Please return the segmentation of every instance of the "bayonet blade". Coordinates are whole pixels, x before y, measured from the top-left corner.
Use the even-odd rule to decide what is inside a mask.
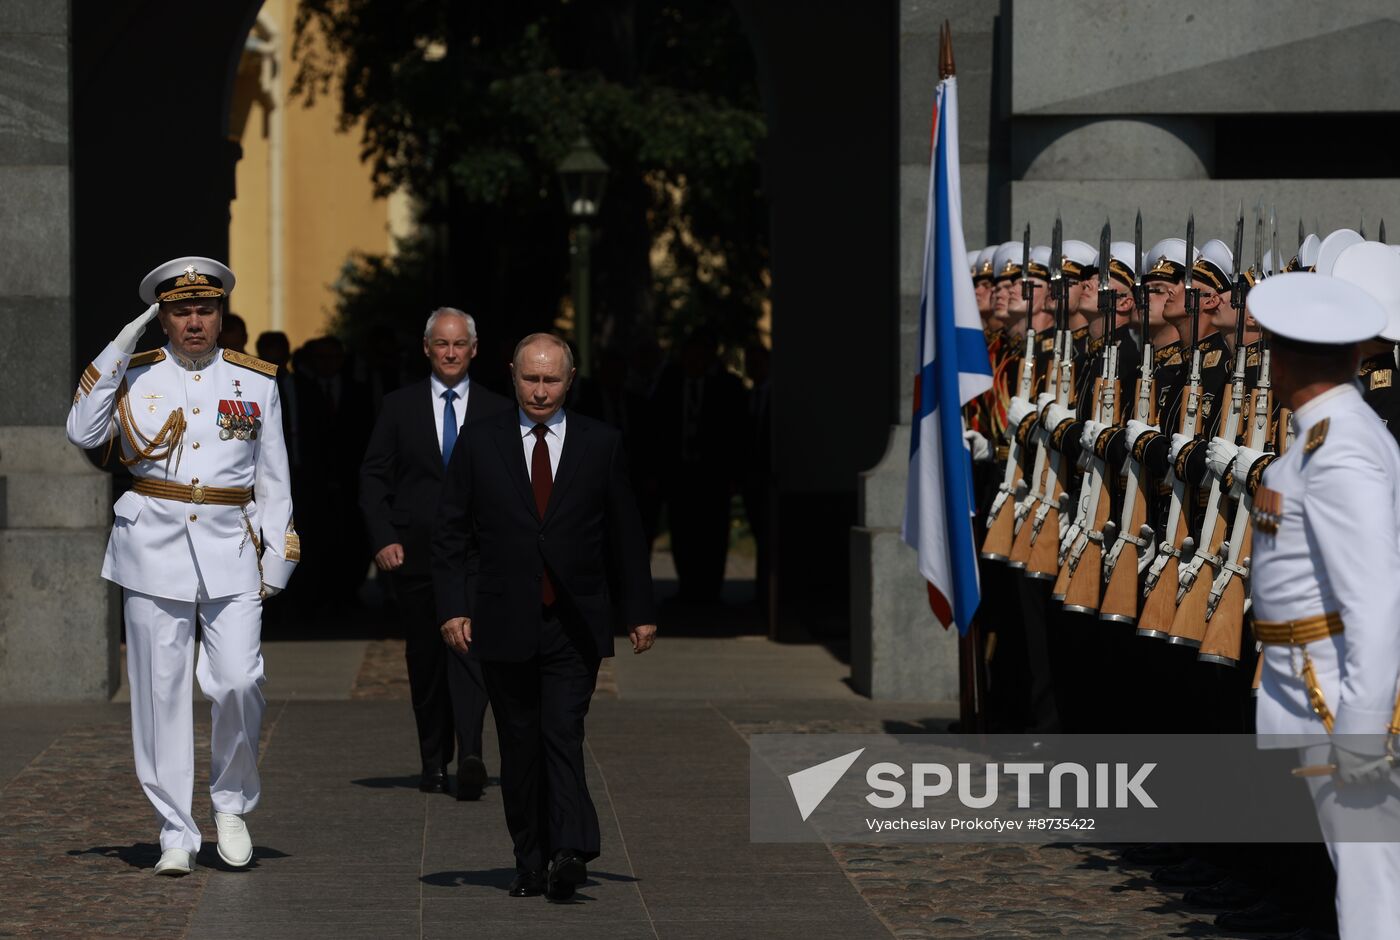
[[[1241,200],[1238,211],[1233,248],[1233,254],[1232,258],[1236,271],[1239,271],[1242,258],[1244,229],[1244,224],[1243,205]]]
[[[1365,241],[1366,238],[1366,231],[1364,213],[1364,211],[1361,216],[1358,232]]]
[[[1110,222],[1107,218],[1101,231],[1099,255],[1099,269],[1100,291],[1109,289],[1111,255],[1110,257],[1111,243],[1111,227]]]
[[[1272,258],[1270,274],[1280,273],[1283,268],[1279,254],[1278,231],[1276,217],[1276,207],[1271,207],[1270,215],[1271,247]],[[1299,230],[1302,235],[1301,219]]]
[[[1193,254],[1195,241],[1194,210],[1191,210],[1188,219],[1185,252],[1185,273],[1184,286],[1187,291],[1191,290],[1193,286]]]
[[[1028,222],[1025,227],[1023,238],[1023,264],[1021,268],[1023,278],[1028,277],[1029,271],[1030,241],[1030,226]]]
[[[1261,280],[1264,276],[1264,203],[1262,199],[1260,202],[1254,203],[1254,279]]]
[[[1059,281],[1062,276],[1063,259],[1062,250],[1063,241],[1062,236],[1062,222],[1059,212],[1057,212],[1052,232],[1050,275],[1051,281]]]
[[[1380,243],[1387,243],[1385,222],[1383,218],[1379,222],[1378,239]]]
[[[1134,241],[1135,254],[1134,261],[1135,287],[1141,287],[1142,283],[1143,254],[1142,221],[1141,210],[1139,209],[1136,214]]]
[[[1300,216],[1298,223],[1298,242],[1300,246],[1306,238],[1306,234],[1304,224]]]

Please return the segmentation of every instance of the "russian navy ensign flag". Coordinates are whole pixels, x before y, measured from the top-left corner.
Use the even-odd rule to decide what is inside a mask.
[[[980,599],[972,520],[974,501],[971,461],[963,436],[961,406],[991,387],[991,369],[962,234],[956,77],[942,79],[936,90],[932,127],[932,150],[920,308],[919,369],[915,383],[913,421],[903,540],[918,551],[919,570],[928,582],[930,606],[944,627],[955,621],[961,634],[967,633]]]

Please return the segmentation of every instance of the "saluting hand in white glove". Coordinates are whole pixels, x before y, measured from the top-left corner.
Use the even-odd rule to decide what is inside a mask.
[[[135,352],[137,344],[150,321],[156,317],[159,309],[159,304],[151,304],[144,312],[129,323],[122,329],[114,341],[114,345],[123,352],[129,355]]]

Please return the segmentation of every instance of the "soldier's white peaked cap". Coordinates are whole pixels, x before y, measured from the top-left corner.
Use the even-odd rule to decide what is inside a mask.
[[[1357,232],[1350,229],[1340,229],[1329,234],[1320,244],[1313,268],[1316,273],[1323,274],[1334,274],[1333,268],[1339,256],[1347,249],[1366,240]]]
[[[1063,270],[1073,277],[1081,277],[1085,268],[1094,265],[1097,255],[1097,249],[1086,242],[1075,239],[1068,239],[1063,242],[1062,248],[1063,260]]]
[[[1400,342],[1400,257],[1391,246],[1376,242],[1362,242],[1350,246],[1340,253],[1332,267],[1332,276],[1360,286],[1382,305],[1388,316],[1388,325],[1379,334],[1383,339],[1393,342]]]
[[[1315,234],[1307,234],[1300,246],[1297,257],[1300,267],[1305,270],[1312,268],[1316,263],[1322,240]]]
[[[1247,302],[1249,310],[1262,327],[1279,336],[1300,342],[1330,345],[1351,344],[1374,338],[1387,328],[1389,319],[1383,306],[1363,288],[1334,276],[1305,272],[1290,272],[1266,279],[1251,289]]]
[[[234,290],[235,276],[227,266],[213,259],[197,256],[186,256],[173,259],[156,267],[142,279],[139,290],[142,301],[148,304],[191,297],[227,297]]]
[[[1201,248],[1199,260],[1211,262],[1228,278],[1235,274],[1233,253],[1229,246],[1220,239],[1210,239]]]
[[[1023,242],[1007,241],[996,248],[994,259],[994,276],[998,279],[1020,277],[1024,253]]]
[[[976,254],[976,259],[973,266],[975,276],[992,276],[996,274],[994,264],[998,246],[991,245],[984,248]]]

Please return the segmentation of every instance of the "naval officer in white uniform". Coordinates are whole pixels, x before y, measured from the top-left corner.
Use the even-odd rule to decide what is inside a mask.
[[[252,842],[241,816],[255,808],[261,795],[256,753],[265,703],[260,689],[264,674],[260,649],[261,599],[285,587],[301,551],[293,520],[288,466],[274,365],[215,345],[235,277],[227,267],[208,258],[184,257],[160,265],[143,279],[139,294],[151,306],[123,330],[84,370],[67,422],[68,439],[82,448],[114,445],[136,482],[118,501],[101,575],[123,587],[136,773],[161,822],[159,874],[190,873],[202,839],[192,811],[194,766],[192,680],[195,676],[212,709],[211,797],[219,856],[232,867],[246,866],[252,859]],[[169,341],[163,349],[132,355],[149,320],[157,318]],[[196,622],[203,629],[197,667],[193,667]]]
[[[1331,764],[1334,773],[1309,780],[1337,876],[1336,905],[1342,938],[1400,937],[1400,842],[1350,840],[1392,838],[1399,795],[1387,756],[1400,674],[1400,447],[1362,396],[1355,379],[1360,343],[1387,329],[1387,312],[1366,289],[1338,278],[1314,273],[1287,273],[1264,280],[1248,294],[1249,311],[1269,334],[1275,389],[1293,412],[1296,442],[1276,460],[1241,447],[1234,457],[1237,478],[1253,472],[1258,461],[1268,461],[1255,495],[1252,589],[1255,635],[1265,646],[1256,724],[1261,747],[1302,747],[1305,764]]]

